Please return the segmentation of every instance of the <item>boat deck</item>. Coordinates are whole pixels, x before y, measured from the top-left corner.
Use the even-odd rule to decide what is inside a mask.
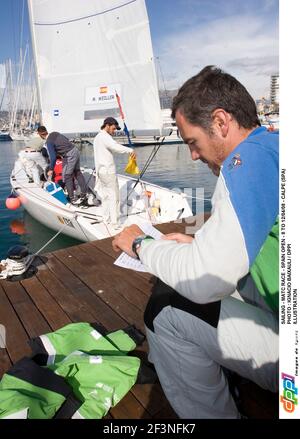
[[[0,323],[6,327],[6,349],[0,349],[0,377],[17,361],[24,356],[30,356],[31,352],[26,340],[33,337],[56,330],[63,326],[72,322],[98,322],[110,331],[116,330],[133,324],[144,333],[143,313],[153,285],[153,277],[146,273],[133,272],[113,265],[116,255],[111,246],[111,238],[103,240],[90,242],[48,253],[36,259],[37,273],[30,278],[18,282],[0,281]],[[159,384],[136,384],[117,406],[111,409],[106,418],[123,419],[174,419],[176,416],[165,397]],[[266,418],[273,418],[277,417],[274,395],[261,390],[256,385],[249,385],[245,390],[249,417]],[[164,233],[175,231],[184,231],[184,224],[165,224],[157,227]],[[146,342],[134,352],[142,358],[147,358],[147,343]]]

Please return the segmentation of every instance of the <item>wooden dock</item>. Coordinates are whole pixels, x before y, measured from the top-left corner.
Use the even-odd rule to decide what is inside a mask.
[[[30,356],[31,352],[27,343],[28,339],[56,330],[72,322],[99,322],[110,332],[133,324],[144,333],[143,313],[149,297],[153,283],[153,278],[150,274],[135,272],[112,265],[117,255],[112,249],[110,238],[104,240],[91,242],[45,254],[35,262],[38,266],[38,271],[33,277],[18,282],[0,281],[0,323],[6,327],[6,349],[0,349],[0,377],[17,361],[24,356]],[[111,409],[107,417],[117,419],[174,419],[176,416],[165,397],[159,383],[154,384],[136,384],[117,406]],[[184,231],[185,224],[171,224],[157,226],[164,234],[173,231]],[[262,408],[261,397],[257,412],[264,418],[274,417],[274,409]],[[134,352],[142,358],[147,359],[147,341]]]

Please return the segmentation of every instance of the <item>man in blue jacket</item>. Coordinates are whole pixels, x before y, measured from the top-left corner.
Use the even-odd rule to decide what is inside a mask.
[[[115,237],[113,244],[115,250],[121,249],[134,257],[139,257],[148,270],[166,284],[151,297],[145,315],[150,354],[149,359],[153,362],[165,393],[177,414],[183,418],[238,418],[240,415],[229,390],[224,368],[231,370],[253,381],[265,389],[276,391],[278,387],[278,190],[278,134],[268,132],[260,123],[257,116],[255,103],[243,85],[230,75],[213,66],[207,66],[197,75],[190,79],[183,85],[174,99],[172,115],[175,119],[182,137],[189,147],[192,159],[203,161],[219,177],[213,197],[211,217],[193,237],[181,234],[172,234],[157,242],[144,236],[142,231],[134,224]]]
[[[57,155],[63,158],[63,181],[66,187],[71,204],[76,204],[77,200],[74,194],[74,190],[73,177],[75,177],[81,190],[81,200],[86,194],[87,186],[84,178],[80,170],[80,154],[78,149],[71,143],[67,137],[57,132],[52,132],[49,134],[45,126],[40,126],[37,130],[40,137],[45,140],[46,146],[50,161],[48,176],[52,177]]]

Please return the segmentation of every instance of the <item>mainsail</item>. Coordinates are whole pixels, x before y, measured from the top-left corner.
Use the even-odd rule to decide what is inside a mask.
[[[57,131],[67,134],[81,134],[98,132],[104,117],[113,116],[121,122],[120,112],[116,96],[116,92],[120,97],[128,128],[141,135],[152,135],[159,134],[162,124],[157,82],[147,11],[144,0],[28,0],[30,23],[37,75],[38,91],[43,123],[49,131]]]

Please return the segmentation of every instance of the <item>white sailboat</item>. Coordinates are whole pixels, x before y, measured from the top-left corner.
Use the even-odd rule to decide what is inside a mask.
[[[144,0],[100,0],[94,1],[74,0],[28,0],[30,20],[38,83],[38,95],[43,121],[49,132],[58,131],[70,136],[80,136],[85,134],[98,132],[104,118],[111,115],[120,121],[120,110],[116,97],[116,91],[120,97],[127,124],[141,135],[161,135],[161,116],[147,13]],[[85,241],[100,239],[117,234],[116,230],[103,220],[101,205],[85,206],[77,207],[61,202],[43,188],[30,181],[24,170],[14,170],[11,177],[12,188],[20,198],[25,209],[41,223],[55,230],[75,238]],[[160,223],[184,218],[193,215],[186,196],[140,180],[119,175],[122,227],[130,224],[143,222]],[[84,175],[91,192],[93,192],[95,177],[92,170],[84,170]]]
[[[0,101],[0,112],[2,112],[3,103],[5,102],[5,98],[7,99],[9,84],[9,79],[7,73],[7,68],[9,61],[5,61],[7,62],[4,64],[0,64],[0,96],[1,94]],[[0,127],[0,141],[10,141],[12,140],[10,136],[9,129],[7,122],[7,119],[3,119],[3,121],[1,117],[0,122],[1,126]]]
[[[77,207],[70,204],[64,204],[43,188],[29,181],[26,172],[12,172],[11,184],[14,191],[19,197],[25,209],[36,219],[47,227],[77,239],[84,241],[98,240],[112,236],[119,232],[103,220],[101,205]],[[120,189],[121,211],[120,224],[124,227],[134,223],[141,224],[145,222],[155,224],[178,220],[193,215],[185,194],[176,192],[141,180],[136,180],[122,175],[118,175]],[[83,169],[83,173],[92,192],[95,182],[95,177],[92,170]]]
[[[115,117],[121,123],[120,111],[116,97],[116,91],[120,97],[128,128],[134,131],[136,135],[161,135],[162,123],[156,74],[146,6],[144,0],[99,0],[95,1],[75,0],[28,0],[32,39],[37,71],[39,98],[43,123],[49,131],[58,131],[69,136],[83,136],[87,134],[97,134],[104,118],[108,116]]]

